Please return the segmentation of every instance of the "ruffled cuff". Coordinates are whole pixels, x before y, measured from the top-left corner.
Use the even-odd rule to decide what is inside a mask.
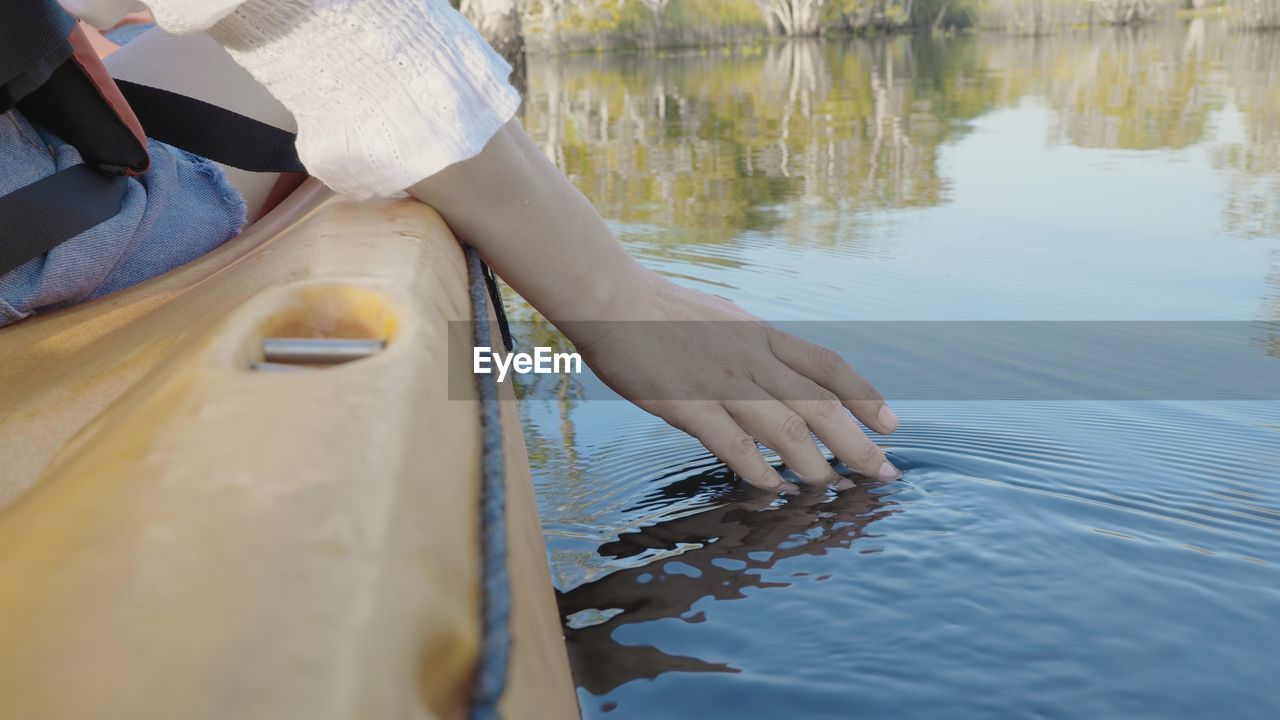
[[[298,124],[298,151],[309,172],[343,195],[356,199],[393,195],[452,164],[474,156],[517,111],[521,98],[507,80],[512,69],[445,0],[249,0],[213,27],[211,34],[260,82],[293,113]]]

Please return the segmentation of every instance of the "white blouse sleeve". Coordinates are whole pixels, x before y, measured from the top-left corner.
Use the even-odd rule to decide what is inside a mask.
[[[297,122],[299,155],[309,172],[343,195],[357,199],[394,195],[452,164],[474,156],[517,111],[521,97],[508,81],[511,68],[445,0],[144,0],[162,26],[174,32],[207,30],[227,51],[292,112]],[[76,0],[92,4],[118,3],[122,0]]]

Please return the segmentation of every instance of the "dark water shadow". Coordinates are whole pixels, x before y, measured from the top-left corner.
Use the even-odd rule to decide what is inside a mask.
[[[821,556],[832,550],[847,549],[866,534],[870,523],[900,511],[887,486],[859,486],[837,495],[812,490],[783,500],[739,493],[725,498],[725,504],[626,533],[599,548],[600,555],[623,561],[688,548],[678,555],[620,570],[557,595],[577,685],[598,696],[635,679],[652,679],[666,672],[739,672],[733,666],[669,654],[649,645],[624,645],[613,638],[614,631],[625,625],[679,617],[689,622],[702,622],[702,613],[686,615],[700,599],[732,600],[746,597],[746,590],[788,587],[789,583],[764,581],[765,572],[783,559],[800,556]],[[721,481],[715,474],[687,477],[662,491],[681,494],[682,489]],[[575,615],[594,612],[615,614],[596,624],[575,627]]]

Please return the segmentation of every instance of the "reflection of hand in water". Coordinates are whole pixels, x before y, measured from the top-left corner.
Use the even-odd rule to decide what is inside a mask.
[[[600,546],[599,554],[620,559],[691,545],[701,546],[667,559],[639,567],[622,569],[558,595],[560,610],[566,618],[582,611],[616,609],[624,611],[595,626],[566,630],[576,683],[597,696],[634,679],[655,678],[665,672],[736,672],[732,667],[687,657],[669,655],[651,646],[622,645],[613,639],[613,632],[624,625],[681,616],[703,597],[727,600],[742,598],[744,588],[786,587],[785,583],[765,582],[762,571],[772,568],[781,559],[806,555],[823,555],[830,549],[849,548],[871,522],[897,512],[896,504],[864,485],[834,496],[824,492],[807,492],[782,501],[759,497],[731,501],[719,507],[666,521],[621,536],[617,541]],[[698,484],[714,481],[704,476],[696,478]]]

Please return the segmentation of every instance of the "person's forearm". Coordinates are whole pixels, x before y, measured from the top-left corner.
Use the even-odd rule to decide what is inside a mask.
[[[656,276],[641,267],[619,244],[591,204],[530,140],[518,120],[511,120],[494,136],[479,155],[454,165],[410,188],[410,194],[437,209],[460,239],[476,248],[497,274],[554,323],[585,320],[613,320],[625,317],[628,298],[642,298]]]
[[[643,268],[624,251],[593,207],[529,139],[517,120],[505,125],[478,156],[459,163],[413,186],[410,194],[436,208],[462,241],[472,244],[507,282],[567,335],[599,378],[621,395],[698,439],[750,484],[772,491],[796,492],[759,452],[757,441],[776,450],[796,476],[806,482],[848,488],[854,483],[837,475],[812,437],[814,432],[847,465],[862,475],[890,482],[899,473],[856,424],[854,417],[881,432],[893,432],[898,422],[876,390],[834,353],[771,327],[725,300],[676,285]],[[611,322],[632,319],[658,321],[639,324]]]

